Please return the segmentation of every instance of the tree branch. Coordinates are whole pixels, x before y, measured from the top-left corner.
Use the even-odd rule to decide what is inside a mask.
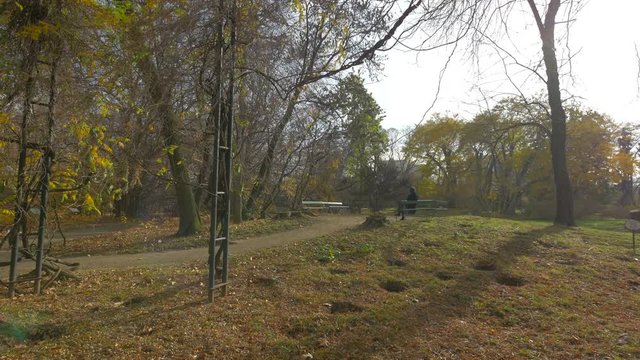
[[[538,28],[541,35],[544,33],[545,27],[542,21],[540,14],[534,1],[535,0],[527,0],[529,5],[531,9],[536,22]]]
[[[353,61],[343,65],[336,69],[315,75],[306,77],[303,81],[295,86],[303,86],[317,81],[324,78],[329,77],[362,64],[367,60],[371,60],[374,56],[376,51],[382,48],[395,34],[399,28],[410,14],[414,11],[422,4],[422,0],[414,1],[410,5],[395,22],[391,28],[383,38],[377,41],[374,45],[362,52],[358,58]]]

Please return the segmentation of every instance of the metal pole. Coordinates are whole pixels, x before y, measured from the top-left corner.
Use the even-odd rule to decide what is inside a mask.
[[[36,275],[34,287],[34,291],[37,295],[41,293],[42,266],[44,254],[44,240],[46,228],[47,216],[47,207],[49,188],[48,189],[49,177],[49,171],[51,163],[51,157],[48,150],[44,154],[45,160],[44,158],[43,169],[44,173],[42,177],[39,221],[36,256]]]
[[[231,200],[232,158],[233,124],[234,116],[234,88],[235,74],[236,48],[236,21],[237,7],[236,0],[232,1],[232,13],[230,17],[231,23],[231,39],[230,37],[231,59],[229,73],[229,81],[227,97],[226,141],[225,164],[226,185],[225,188],[225,205],[224,228],[223,233],[224,239],[222,244],[223,248],[222,283],[225,284],[228,282],[228,253],[230,238],[229,231],[231,208]],[[224,285],[222,291],[223,297],[227,292],[227,285]]]
[[[210,224],[209,254],[208,295],[208,300],[211,304],[214,299],[216,265],[215,260],[218,219],[217,220],[218,200],[219,159],[220,151],[220,128],[222,112],[222,63],[224,52],[223,39],[223,20],[224,0],[219,0],[218,12],[219,18],[217,40],[218,53],[217,70],[217,95],[216,117],[214,123],[214,141],[212,155],[212,171],[209,188],[213,197],[211,205]]]
[[[47,126],[47,132],[46,147],[43,154],[43,175],[42,177],[39,222],[36,255],[36,277],[34,285],[34,291],[37,295],[41,293],[42,266],[44,255],[44,239],[46,230],[50,173],[51,166],[54,154],[52,149],[53,137],[53,129],[55,122],[54,111],[56,100],[56,82],[57,58],[52,61],[51,67],[48,111]]]
[[[9,241],[11,250],[10,253],[10,263],[9,284],[8,289],[9,293],[9,297],[12,298],[15,296],[15,288],[17,277],[18,245],[18,235],[17,224],[14,224],[14,229],[10,230],[13,232],[10,236]],[[22,210],[16,210],[21,211]]]

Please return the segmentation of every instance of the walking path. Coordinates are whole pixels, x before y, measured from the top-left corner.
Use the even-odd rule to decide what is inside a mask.
[[[319,237],[356,226],[364,221],[364,216],[321,216],[314,224],[298,229],[290,230],[283,232],[237,240],[233,239],[233,234],[231,234],[230,255],[240,254],[255,250],[272,247]],[[65,261],[81,263],[78,271],[94,269],[110,269],[143,266],[150,266],[176,264],[197,261],[206,262],[208,257],[208,247],[194,249],[132,254],[102,255],[64,258]],[[20,262],[18,268],[20,272],[28,271],[34,267],[34,262]]]

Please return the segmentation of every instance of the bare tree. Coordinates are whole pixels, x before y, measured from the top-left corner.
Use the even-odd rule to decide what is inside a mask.
[[[309,0],[303,2],[303,8],[297,22],[295,13],[282,16],[285,22],[279,27],[296,30],[292,43],[294,46],[286,50],[287,58],[291,65],[282,69],[290,71],[281,78],[288,95],[286,109],[278,121],[267,144],[266,153],[260,162],[260,166],[246,204],[246,210],[251,213],[265,190],[266,180],[271,173],[277,146],[286,127],[290,122],[302,94],[307,86],[373,60],[377,51],[385,47],[408,17],[421,5],[422,0],[412,0],[398,17],[389,24],[387,19],[395,5],[396,1],[373,1],[357,2],[338,0],[323,2]],[[360,21],[363,17],[368,21]]]
[[[573,20],[571,17],[581,8],[579,0],[548,0],[543,7],[533,0],[519,0],[508,0],[490,1],[470,0],[456,1],[444,0],[425,7],[421,28],[424,32],[423,41],[415,49],[423,51],[432,50],[439,47],[455,44],[466,37],[469,41],[467,52],[479,63],[479,49],[485,45],[491,46],[500,56],[503,62],[508,80],[516,89],[523,99],[527,98],[506,70],[508,61],[520,68],[530,72],[532,76],[544,82],[546,89],[551,127],[549,134],[556,196],[556,210],[555,223],[570,226],[575,226],[572,187],[567,168],[566,151],[566,114],[564,108],[556,46],[557,44],[556,31],[560,10],[563,6],[567,9],[562,13],[568,18],[562,21],[568,27]],[[516,6],[525,6],[529,8],[536,25],[542,46],[542,61],[546,70],[546,75],[541,74],[538,70],[541,66],[539,61],[528,59],[533,65],[521,62],[504,47],[500,43],[500,39],[513,42],[509,33],[511,24],[508,20],[519,12],[513,11]],[[566,63],[570,65],[571,53]]]

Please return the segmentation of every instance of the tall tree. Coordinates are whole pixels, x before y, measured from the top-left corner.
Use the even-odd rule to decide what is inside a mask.
[[[422,193],[445,197],[455,205],[456,199],[456,187],[459,182],[463,164],[462,159],[462,131],[465,124],[456,117],[434,114],[430,120],[416,129],[409,138],[404,151],[421,160],[425,182],[420,189]]]
[[[389,22],[389,15],[396,5],[396,1],[368,1],[358,2],[343,0],[320,1],[314,0],[294,1],[293,8],[285,9],[288,13],[277,18],[281,23],[275,27],[291,32],[294,28],[294,39],[290,42],[292,46],[284,51],[284,58],[289,64],[282,69],[289,70],[282,78],[286,85],[282,86],[288,93],[286,108],[277,123],[267,144],[266,152],[260,163],[259,169],[246,204],[246,210],[251,213],[262,195],[266,185],[266,181],[271,173],[276,150],[285,129],[290,122],[305,88],[312,84],[368,62],[372,64],[375,59],[376,52],[385,47],[408,17],[422,4],[422,0],[411,0],[396,19]]]
[[[572,189],[566,156],[566,117],[560,86],[560,76],[556,51],[556,32],[557,16],[562,5],[567,4],[566,14],[573,15],[578,7],[579,0],[547,0],[544,9],[534,0],[501,0],[493,1],[471,0],[460,0],[456,1],[441,1],[426,7],[422,20],[424,24],[422,28],[428,33],[419,47],[422,51],[453,44],[452,57],[459,41],[465,38],[471,39],[467,53],[474,53],[479,58],[479,48],[487,44],[500,54],[506,69],[507,65],[505,58],[512,60],[518,67],[533,71],[534,75],[544,81],[545,85],[551,123],[550,137],[556,201],[556,210],[555,223],[571,226],[575,225]],[[542,60],[546,69],[546,77],[536,71],[538,61],[529,61],[534,65],[528,66],[519,62],[512,53],[501,46],[499,37],[509,32],[515,21],[512,17],[522,12],[513,11],[516,6],[528,7],[535,23],[542,46]],[[507,73],[508,80],[515,84]],[[541,8],[547,11],[541,14]],[[522,95],[522,89],[517,89]],[[574,19],[567,19],[568,23]]]
[[[574,206],[572,186],[568,169],[566,151],[567,127],[566,123],[567,117],[563,104],[560,86],[560,78],[556,53],[555,33],[556,17],[561,5],[561,0],[549,0],[543,21],[537,5],[534,0],[527,0],[529,4],[538,29],[542,44],[543,60],[545,64],[547,77],[546,81],[548,100],[550,109],[551,129],[550,137],[551,143],[551,154],[555,186],[556,210],[555,223],[570,226],[575,226]]]
[[[382,110],[372,96],[366,89],[361,78],[354,73],[341,80],[334,96],[334,103],[335,109],[343,121],[342,125],[348,145],[347,162],[347,170],[351,172],[357,180],[361,194],[366,196],[369,207],[377,211],[378,188],[376,186],[378,174],[378,169],[381,165],[381,158],[387,147],[388,141],[386,132],[382,129],[381,122],[383,118]]]
[[[180,4],[164,3],[160,5],[154,2],[142,5],[137,11],[128,1],[119,5],[125,13],[131,14],[127,21],[123,23],[128,36],[119,38],[124,40],[124,46],[129,52],[129,56],[134,59],[151,102],[150,113],[157,118],[160,124],[162,137],[176,195],[179,219],[178,235],[188,235],[196,233],[201,229],[201,222],[188,166],[189,162],[185,154],[185,146],[180,133],[181,122],[176,110],[175,105],[178,88],[178,80],[182,76],[179,58],[180,49],[190,45],[184,38],[194,20],[175,10],[175,5],[180,8]]]
[[[584,110],[576,106],[567,106],[568,121],[567,126],[567,157],[568,167],[573,183],[573,193],[576,198],[585,197],[598,198],[601,202],[611,190],[611,184],[615,182],[612,170],[616,160],[614,156],[615,138],[615,126],[612,120],[607,116],[591,110]]]
[[[625,206],[633,205],[636,201],[634,195],[634,177],[636,148],[638,144],[637,135],[637,127],[627,124],[618,131],[617,146],[618,150],[614,157],[616,165],[614,173],[618,175],[618,183],[622,193],[619,200],[620,205]]]

